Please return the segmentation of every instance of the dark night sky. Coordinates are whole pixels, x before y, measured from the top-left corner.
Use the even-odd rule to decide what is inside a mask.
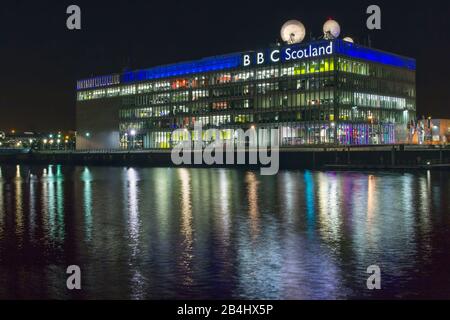
[[[370,31],[373,47],[417,58],[418,114],[432,115],[436,117],[450,117],[450,5],[448,1],[355,1],[284,0],[267,2],[261,1],[182,1],[103,1],[64,1],[27,1],[16,0],[0,2],[0,130],[63,130],[75,128],[75,83],[77,79],[123,71],[125,67],[137,69],[209,56],[265,47],[276,39],[283,21],[294,18],[301,20],[306,26],[308,34],[320,35],[323,22],[329,17],[333,17],[340,23],[343,34],[352,36],[361,42],[369,32],[365,27],[366,19],[365,9],[370,3],[378,4],[382,10],[382,31]],[[70,31],[66,29],[66,7],[71,4],[78,4],[82,10],[82,31]]]

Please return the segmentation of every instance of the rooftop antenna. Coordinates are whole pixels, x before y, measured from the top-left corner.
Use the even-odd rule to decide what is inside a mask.
[[[282,27],[280,32],[282,40],[288,44],[291,44],[300,43],[304,40],[306,32],[304,25],[299,21],[297,20],[290,20],[286,22],[285,22]]]
[[[326,40],[330,40],[338,38],[340,34],[340,25],[334,20],[330,18],[324,23],[323,27],[323,31],[324,37]]]

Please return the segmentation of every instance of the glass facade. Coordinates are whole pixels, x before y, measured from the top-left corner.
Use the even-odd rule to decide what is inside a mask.
[[[253,127],[257,130],[277,128],[279,132],[280,146],[285,147],[307,145],[389,144],[407,142],[408,123],[415,118],[415,70],[408,65],[399,66],[397,62],[403,60],[389,60],[397,63],[383,63],[384,56],[380,54],[378,59],[370,59],[370,49],[364,47],[360,58],[353,48],[348,48],[341,41],[336,43],[335,53],[291,61],[280,60],[276,63],[244,66],[236,61],[236,55],[226,57],[229,64],[222,68],[211,68],[205,71],[180,72],[181,76],[156,77],[155,72],[124,74],[122,83],[103,87],[77,91],[78,105],[100,99],[120,99],[118,128],[121,149],[168,149],[188,138],[188,134],[172,133],[176,129],[183,129],[187,132],[192,131],[195,124],[200,122],[204,129],[217,128],[221,139],[232,141],[235,137],[235,130]],[[266,143],[272,137],[266,137],[267,133],[261,130],[257,141]],[[340,46],[344,46],[348,55],[337,50]],[[146,74],[152,75],[153,79],[145,79]]]

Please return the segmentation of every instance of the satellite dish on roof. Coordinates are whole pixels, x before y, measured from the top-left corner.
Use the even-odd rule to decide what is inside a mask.
[[[302,42],[305,37],[305,35],[306,31],[304,26],[300,21],[296,20],[290,20],[286,22],[282,25],[281,32],[280,32],[282,40],[289,44],[299,43]]]
[[[354,40],[350,37],[344,37],[343,40],[344,41],[351,43],[354,43]]]
[[[333,19],[329,19],[324,23],[323,28],[324,38],[328,40],[334,39],[338,37],[340,34],[340,27],[338,23],[334,20]]]

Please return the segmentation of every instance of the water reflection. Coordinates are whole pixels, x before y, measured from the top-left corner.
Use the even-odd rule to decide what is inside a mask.
[[[171,203],[171,180],[167,178],[167,173],[162,170],[157,170],[154,174],[154,179],[152,179],[153,185],[152,189],[154,193],[153,201],[155,201],[156,205],[155,212],[156,210],[156,218],[158,237],[158,244],[162,250],[166,251],[170,250],[168,246],[169,241],[170,229],[170,219],[169,215]]]
[[[36,186],[38,182],[36,176],[30,173],[29,184],[29,194],[28,198],[29,206],[29,216],[28,223],[30,227],[30,237],[31,239],[35,239],[36,226],[37,226],[36,222],[37,218],[37,199],[38,197],[36,193]],[[2,194],[1,185],[1,181],[0,184],[0,194]],[[1,205],[0,207],[0,212],[1,210]]]
[[[83,196],[84,226],[84,230],[86,241],[91,241],[92,237],[92,210],[93,206],[92,197],[92,180],[93,178],[90,169],[87,167],[85,167],[82,174],[81,179],[83,183],[83,191],[84,189]]]
[[[127,210],[123,211],[128,213],[128,231],[131,239],[132,255],[136,256],[138,248],[139,236],[140,235],[139,230],[140,224],[139,220],[138,199],[138,185],[137,187],[138,179],[138,175],[136,169],[132,168],[128,168],[126,175],[126,183],[127,187],[125,190],[127,191],[125,199],[127,199],[126,205],[126,209]]]
[[[47,219],[50,237],[52,241],[55,241],[55,235],[56,237],[55,230],[56,232],[55,223],[56,211],[55,194],[55,190],[53,170],[53,166],[49,165],[47,173],[46,181],[45,182],[47,186],[46,193],[44,197],[47,204],[48,211],[47,212],[48,215],[46,219]]]
[[[304,175],[305,193],[306,212],[308,229],[308,236],[312,236],[313,234],[313,229],[315,222],[315,196],[314,192],[315,192],[314,182],[312,177],[312,173],[309,171],[305,171]]]
[[[441,196],[439,187],[434,190],[435,195],[432,194],[431,189],[431,175],[430,171],[427,171],[426,177],[421,177],[419,180],[420,213],[420,225],[423,232],[428,233],[430,230],[430,212],[431,202],[434,196],[440,197]]]
[[[218,220],[217,226],[221,231],[221,240],[226,243],[229,239],[230,233],[230,216],[231,208],[230,198],[232,190],[230,190],[230,182],[227,176],[227,170],[220,170],[219,184],[220,206],[220,210],[219,215],[222,219]]]
[[[178,169],[179,176],[179,180],[181,184],[181,223],[182,245],[182,250],[179,261],[179,265],[183,276],[182,284],[186,286],[192,285],[194,281],[192,275],[192,262],[194,257],[193,252],[193,222],[191,198],[191,179],[189,169]]]
[[[65,267],[72,263],[82,264],[85,271],[85,286],[81,298],[270,298],[274,299],[372,297],[398,298],[403,297],[450,297],[450,260],[446,244],[450,231],[449,208],[450,174],[445,172],[406,173],[283,171],[272,177],[262,177],[257,172],[227,169],[107,168],[102,167],[26,166],[1,166],[0,173],[0,297],[39,298],[75,298],[65,288]],[[380,294],[365,290],[366,267],[377,263],[383,270],[383,289]]]
[[[59,242],[63,241],[65,236],[64,205],[64,191],[63,189],[64,177],[61,171],[61,165],[56,165],[56,173],[55,177],[56,183],[56,214],[57,212],[56,223],[57,228],[56,231],[56,236]]]
[[[14,180],[15,190],[15,215],[16,231],[19,241],[22,241],[23,237],[24,225],[23,219],[22,196],[23,198],[22,191],[23,183],[20,170],[20,166],[17,165],[16,167],[15,182]]]
[[[334,173],[318,173],[318,183],[317,185],[319,201],[318,200],[319,205],[318,209],[319,223],[321,226],[321,234],[325,241],[330,243],[337,242],[342,235],[340,231],[343,216],[341,212],[340,199],[345,195],[341,194],[341,189],[338,190],[337,185],[338,181]]]
[[[125,200],[126,207],[124,211],[128,217],[128,233],[129,237],[128,244],[130,248],[129,259],[129,264],[131,273],[131,277],[130,281],[131,285],[131,299],[142,299],[144,296],[145,278],[142,273],[141,269],[136,266],[141,254],[140,238],[141,234],[141,227],[139,207],[139,187],[138,189],[139,176],[137,170],[133,168],[129,168],[126,172],[124,192],[126,201]]]
[[[256,240],[259,232],[259,222],[258,193],[258,186],[259,182],[257,179],[255,172],[247,172],[246,177],[247,188],[247,192],[249,211],[250,224],[251,228],[251,233],[253,240]]]

